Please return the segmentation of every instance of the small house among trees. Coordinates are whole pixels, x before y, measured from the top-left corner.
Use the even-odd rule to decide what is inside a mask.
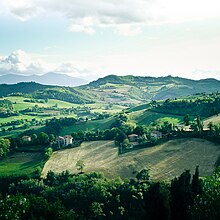
[[[32,140],[30,136],[24,136],[23,135],[22,140],[26,142],[30,142]]]
[[[137,142],[138,141],[138,137],[140,137],[136,134],[130,134],[129,136],[128,134],[128,138],[130,142]]]
[[[63,146],[67,146],[72,144],[73,142],[73,137],[70,135],[66,135],[64,136],[59,136],[57,140],[58,144],[60,147]]]
[[[152,131],[150,134],[151,137],[157,139],[161,139],[162,137],[162,132],[156,131]]]

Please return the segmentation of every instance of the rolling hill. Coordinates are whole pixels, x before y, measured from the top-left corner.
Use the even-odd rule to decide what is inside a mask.
[[[220,81],[213,79],[193,80],[170,76],[164,77],[157,77],[123,76],[109,75],[83,86],[75,87],[54,86],[50,85],[43,85],[34,82],[13,84],[14,85],[8,85],[4,84],[0,85],[0,97],[9,95],[13,93],[21,93],[25,95],[28,94],[34,98],[44,98],[57,99],[63,101],[80,104],[81,103],[109,103],[114,104],[119,103],[120,105],[127,106],[135,105],[152,100],[162,100],[170,98],[192,95],[196,93],[209,93],[218,91],[220,87]],[[56,78],[61,82],[60,77],[53,77]],[[43,81],[49,83],[49,80]]]
[[[88,90],[92,93],[99,97],[103,100],[110,102],[133,103],[139,103],[143,101],[152,100],[161,100],[200,93],[204,92],[209,93],[218,91],[220,87],[220,81],[213,79],[194,80],[176,77],[169,76],[165,77],[152,77],[130,76],[122,76],[110,75],[92,82],[87,85],[82,86],[79,88]]]
[[[180,175],[185,169],[190,169],[192,172],[198,164],[200,167],[200,172],[201,176],[211,175],[215,168],[215,164],[220,152],[220,146],[211,142],[205,140],[193,138],[183,139],[172,140],[160,145],[154,147],[137,150],[120,155],[118,155],[118,148],[115,146],[113,141],[106,141],[84,142],[80,147],[54,152],[51,158],[47,162],[44,167],[42,174],[44,176],[51,170],[58,173],[63,171],[68,170],[72,173],[78,172],[76,168],[76,162],[79,160],[83,160],[85,164],[85,169],[83,170],[87,173],[94,171],[104,173],[106,177],[114,178],[118,176],[125,178],[132,178],[136,176],[137,172],[144,168],[149,168],[151,178],[155,180],[170,180],[176,176]]]

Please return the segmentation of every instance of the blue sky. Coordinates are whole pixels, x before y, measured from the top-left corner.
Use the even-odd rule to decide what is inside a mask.
[[[0,0],[0,74],[12,73],[23,74],[42,74],[50,71],[54,71],[91,80],[110,74],[126,75],[130,74],[148,76],[162,76],[171,75],[196,79],[213,77],[220,79],[220,64],[219,60],[220,42],[220,2],[216,0],[168,0],[164,1],[160,0],[98,0],[94,1],[88,0]]]

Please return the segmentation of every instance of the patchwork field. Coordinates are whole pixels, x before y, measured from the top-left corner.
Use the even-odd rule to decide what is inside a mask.
[[[118,155],[118,148],[115,146],[113,141],[103,141],[85,142],[80,146],[81,147],[54,152],[50,160],[45,165],[42,174],[44,177],[50,169],[55,172],[60,172],[68,170],[72,173],[78,172],[76,168],[76,162],[79,160],[83,160],[85,164],[84,172],[90,172],[94,171],[99,172],[103,172],[105,176],[111,178],[119,176],[123,178],[131,178],[136,176],[137,172],[144,168],[149,168],[151,178],[157,180],[169,180],[176,176],[180,175],[185,169],[190,169],[193,173],[196,166],[200,165],[200,175],[205,176],[211,174],[215,167],[215,163],[220,153],[220,146],[211,142],[205,140],[192,138],[194,139],[181,139],[169,141],[166,143],[150,148],[137,150],[122,155]]]

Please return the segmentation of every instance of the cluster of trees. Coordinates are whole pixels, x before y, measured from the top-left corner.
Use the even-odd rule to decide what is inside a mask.
[[[76,118],[68,117],[70,118],[64,117],[62,118],[52,118],[51,120],[47,120],[45,130],[48,133],[55,134],[59,134],[62,129],[63,126],[67,126],[74,125],[78,120]]]
[[[169,114],[180,115],[199,115],[204,117],[208,117],[218,113],[219,111],[220,113],[220,94],[216,93],[211,94],[198,96],[194,99],[169,99],[165,100],[162,104],[154,103],[152,110],[157,112]]]
[[[32,94],[32,97],[36,99],[56,99],[72,103],[81,104],[89,103],[93,103],[93,101],[77,91],[72,88],[51,88],[41,91],[37,91]]]
[[[0,117],[3,118],[13,116],[17,116],[18,114],[17,110],[16,112],[15,109],[14,110],[13,105],[11,101],[4,99],[5,100],[0,100]]]
[[[53,141],[56,139],[55,135],[51,134],[48,135],[48,134],[44,132],[41,132],[37,134],[33,134],[29,137],[31,137],[31,141],[26,141],[21,137],[14,138],[10,138],[11,146],[12,149],[14,150],[18,150],[23,148],[24,147],[31,146],[42,145],[46,147],[47,146]]]
[[[8,154],[10,150],[10,143],[9,139],[3,138],[1,138],[0,141],[0,159]]]
[[[72,175],[67,171],[60,174],[56,174],[50,171],[44,180],[39,177],[31,178],[0,177],[0,182],[2,195],[0,201],[0,218],[3,219],[91,219],[130,219],[169,220],[199,220],[220,219],[220,185],[218,179],[220,174],[219,170],[212,176],[201,181],[199,177],[198,167],[192,178],[189,171],[185,171],[179,178],[176,178],[169,184],[151,181],[147,171],[142,171],[137,175],[137,179],[107,179],[101,174],[96,173],[84,174],[76,174]]]

